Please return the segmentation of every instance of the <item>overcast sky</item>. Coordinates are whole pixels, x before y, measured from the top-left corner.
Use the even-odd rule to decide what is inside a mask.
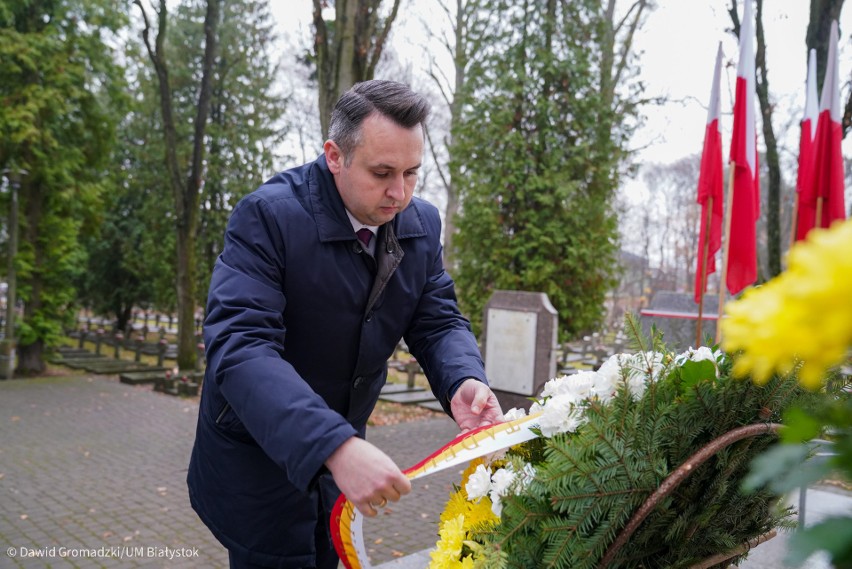
[[[646,96],[668,96],[668,104],[643,109],[647,119],[633,139],[633,148],[642,148],[637,157],[638,162],[671,163],[686,155],[701,152],[714,63],[718,42],[722,41],[725,62],[731,64],[723,69],[721,90],[723,146],[726,156],[728,151],[738,50],[736,38],[730,33],[731,23],[727,10],[731,0],[656,0],[657,8],[649,13],[634,45],[640,53],[641,77],[647,86]],[[797,151],[798,123],[804,103],[804,85],[806,74],[805,34],[809,15],[809,2],[802,0],[770,0],[764,3],[764,18],[770,91],[776,106],[773,122],[778,137],[788,136],[790,151]],[[444,19],[434,0],[403,0],[403,6],[392,37],[392,45],[415,69],[423,63],[425,38],[423,20],[434,26],[445,25]],[[284,30],[310,32],[311,3],[306,0],[272,0],[271,5]],[[852,69],[852,47],[849,40],[852,29],[852,8],[847,7],[840,22],[840,60],[841,100],[845,103]],[[847,136],[844,155],[852,152],[852,143]]]

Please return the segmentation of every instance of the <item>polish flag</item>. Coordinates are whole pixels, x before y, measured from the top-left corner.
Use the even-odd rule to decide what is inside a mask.
[[[796,192],[796,227],[795,240],[801,240],[814,225],[815,211],[813,206],[803,202],[802,198],[803,192],[808,193],[805,189],[811,182],[813,163],[814,141],[818,115],[818,99],[816,81],[816,51],[812,48],[809,53],[809,58],[807,74],[805,110],[800,125],[800,138]]]
[[[723,215],[723,159],[721,135],[719,121],[721,112],[720,91],[720,77],[722,57],[722,46],[720,42],[718,47],[711,91],[698,184],[697,201],[702,207],[698,245],[694,295],[695,302],[699,304],[702,294],[706,293],[706,278],[715,271],[715,254],[721,248]],[[706,271],[702,270],[706,261]]]
[[[837,22],[833,21],[831,31],[828,56],[820,103],[820,108],[815,137],[811,182],[802,193],[801,202],[814,209],[816,213],[813,227],[828,228],[834,220],[845,219],[844,180],[844,168],[841,150],[842,134],[838,71],[838,33]]]
[[[757,277],[756,228],[760,205],[759,178],[755,124],[755,86],[754,21],[752,0],[745,0],[739,39],[740,58],[738,63],[732,139],[730,151],[730,160],[734,166],[734,176],[730,216],[730,229],[727,246],[726,284],[729,292],[733,295],[755,282]]]

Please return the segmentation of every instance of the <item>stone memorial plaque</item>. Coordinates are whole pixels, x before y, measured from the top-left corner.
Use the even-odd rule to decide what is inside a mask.
[[[490,381],[492,388],[527,396],[535,394],[534,387],[536,352],[537,313],[493,308],[488,311],[488,327],[489,333],[486,340],[486,352],[489,356],[486,360],[486,374]]]

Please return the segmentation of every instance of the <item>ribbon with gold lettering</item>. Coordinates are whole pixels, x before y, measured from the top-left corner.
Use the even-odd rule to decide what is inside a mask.
[[[411,481],[451,467],[466,463],[475,459],[530,440],[537,437],[538,415],[532,415],[518,419],[473,430],[457,437],[441,448],[413,466],[403,471]],[[363,516],[345,496],[341,495],[336,503],[331,516],[331,532],[335,548],[346,569],[370,569],[372,566],[369,561],[363,535]]]

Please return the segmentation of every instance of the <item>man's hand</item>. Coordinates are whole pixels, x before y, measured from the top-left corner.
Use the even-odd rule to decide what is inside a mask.
[[[401,496],[410,493],[411,483],[392,460],[381,450],[364,440],[353,436],[344,443],[327,459],[326,463],[337,485],[346,496],[363,515],[370,517],[377,516],[377,509],[385,506],[388,501],[397,502]]]
[[[466,379],[456,392],[451,401],[451,409],[454,418],[463,434],[478,427],[496,424],[503,420],[503,414],[497,398],[487,385],[473,378]]]

